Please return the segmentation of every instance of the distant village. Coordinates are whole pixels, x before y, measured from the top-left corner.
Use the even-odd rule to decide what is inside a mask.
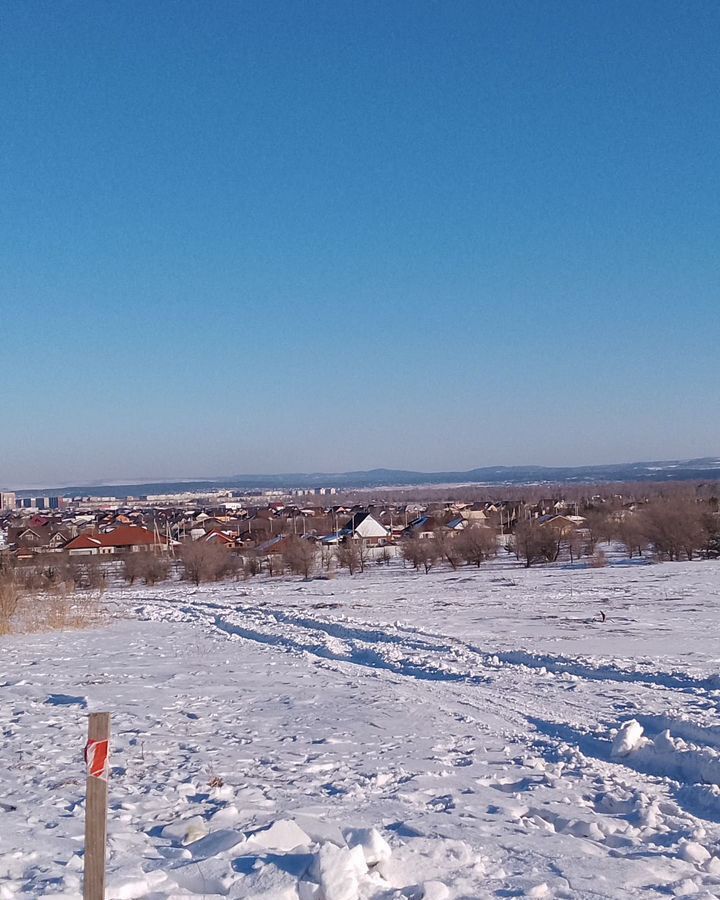
[[[59,552],[74,556],[100,555],[148,550],[172,550],[189,541],[217,544],[233,551],[253,550],[263,555],[282,554],[284,543],[294,536],[332,547],[354,538],[372,547],[391,546],[408,537],[433,538],[439,528],[455,535],[469,525],[481,525],[509,535],[520,513],[580,525],[582,517],[561,515],[570,511],[572,504],[550,499],[526,508],[521,501],[422,503],[380,504],[376,503],[328,504],[317,501],[337,495],[335,488],[311,490],[299,490],[286,495],[278,491],[240,498],[221,494],[187,497],[176,495],[123,500],[112,498],[65,498],[57,496],[19,497],[12,493],[1,493],[0,532],[3,549],[21,559],[48,552]]]
[[[504,551],[526,566],[585,558],[592,565],[603,565],[602,542],[619,542],[630,558],[644,555],[667,560],[720,556],[720,520],[717,495],[710,485],[620,493],[615,490],[553,491],[551,496],[538,496],[538,486],[531,491],[513,488],[508,499],[460,499],[432,489],[427,499],[399,500],[391,495],[347,500],[333,488],[244,494],[221,490],[208,495],[172,494],[134,498],[25,496],[6,491],[0,494],[0,568],[27,566],[56,573],[61,562],[123,561],[128,580],[161,581],[173,566],[180,566],[180,576],[199,582],[231,574],[242,575],[295,573],[308,576],[345,567],[352,575],[374,562],[382,564],[400,556],[405,564],[426,572],[436,566],[478,565]]]

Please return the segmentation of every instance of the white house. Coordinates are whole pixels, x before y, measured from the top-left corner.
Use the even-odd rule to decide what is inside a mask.
[[[361,512],[354,515],[345,525],[342,530],[345,536],[364,540],[371,544],[381,542],[389,537],[389,531],[368,512]]]

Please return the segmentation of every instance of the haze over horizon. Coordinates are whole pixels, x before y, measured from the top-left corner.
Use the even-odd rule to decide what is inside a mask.
[[[105,478],[79,481],[58,481],[51,483],[0,484],[0,490],[16,490],[22,493],[82,488],[150,487],[168,485],[172,493],[183,485],[207,484],[214,487],[286,487],[320,486],[350,489],[358,487],[416,485],[427,483],[439,485],[443,483],[465,483],[461,476],[468,476],[467,483],[522,484],[534,483],[540,473],[545,481],[587,483],[604,481],[669,480],[720,480],[720,455],[677,460],[643,460],[571,466],[543,466],[534,464],[473,466],[466,469],[450,468],[439,470],[381,467],[336,471],[314,470],[305,471],[217,473],[193,476],[149,476],[126,479]],[[420,476],[417,480],[406,476]]]
[[[2,92],[0,291],[3,358],[0,411],[5,429],[0,475],[2,486],[106,483],[258,472],[353,471],[376,467],[457,472],[483,465],[573,466],[704,457],[720,448],[717,348],[720,344],[720,122],[716,108],[720,84],[720,5],[713,2],[499,2],[274,2],[109,2],[29,0],[4,7],[0,41]]]

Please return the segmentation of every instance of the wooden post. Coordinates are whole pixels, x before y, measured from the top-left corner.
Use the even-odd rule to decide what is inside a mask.
[[[83,896],[84,900],[105,900],[105,880],[109,760],[110,712],[89,713],[88,730],[88,741],[85,752],[87,767]]]

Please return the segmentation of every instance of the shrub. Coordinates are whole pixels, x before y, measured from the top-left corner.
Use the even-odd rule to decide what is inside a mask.
[[[19,599],[19,591],[13,573],[4,574],[0,580],[0,634],[7,634],[11,629],[13,618],[17,610]]]

